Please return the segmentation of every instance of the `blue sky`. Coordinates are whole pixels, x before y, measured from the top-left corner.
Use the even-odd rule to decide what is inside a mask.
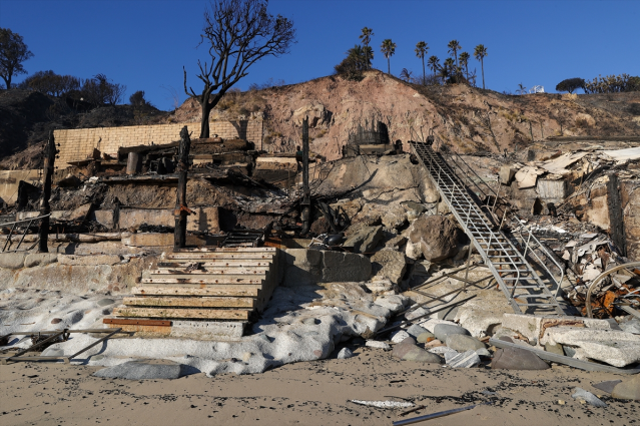
[[[551,93],[562,79],[575,77],[592,78],[599,75],[627,73],[640,76],[640,1],[524,1],[352,0],[270,0],[270,11],[293,19],[297,30],[297,41],[290,54],[277,58],[269,57],[254,65],[239,86],[243,91],[252,83],[263,83],[271,78],[292,84],[331,74],[334,66],[342,60],[346,51],[357,43],[361,28],[366,26],[373,29],[374,67],[386,71],[386,60],[378,49],[383,39],[390,38],[397,44],[396,54],[391,59],[391,73],[398,76],[404,67],[419,75],[422,66],[414,51],[416,42],[423,40],[430,46],[427,56],[436,55],[443,61],[448,55],[446,44],[456,38],[464,50],[473,53],[474,46],[481,43],[486,46],[485,70],[487,89],[515,92],[520,82],[527,87],[542,85]],[[0,27],[9,28],[22,36],[35,56],[24,64],[29,73],[46,70],[88,78],[101,72],[114,81],[127,86],[126,100],[135,91],[144,89],[148,100],[161,109],[172,110],[173,93],[178,95],[180,103],[186,99],[182,86],[182,67],[186,66],[194,90],[199,88],[195,75],[197,59],[209,59],[205,47],[196,48],[200,39],[206,0],[0,0]],[[469,65],[480,73],[480,64],[473,58]],[[19,82],[26,76],[20,75],[14,81]]]

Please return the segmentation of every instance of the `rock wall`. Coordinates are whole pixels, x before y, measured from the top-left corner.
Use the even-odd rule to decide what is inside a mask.
[[[56,130],[54,134],[56,143],[60,144],[60,153],[56,165],[62,168],[67,167],[69,162],[84,160],[92,154],[94,148],[115,157],[120,147],[125,147],[141,145],[157,145],[170,143],[179,140],[179,134],[182,127],[186,125],[194,138],[199,134],[200,122],[188,122],[146,126],[107,127],[99,128]],[[241,138],[253,143],[258,147],[261,147],[263,123],[260,119],[253,120],[231,121],[210,121],[210,135],[217,134],[224,139],[230,139]]]

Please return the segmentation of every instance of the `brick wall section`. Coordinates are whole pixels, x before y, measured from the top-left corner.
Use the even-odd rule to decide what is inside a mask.
[[[127,147],[140,145],[165,144],[179,140],[179,134],[182,127],[186,125],[189,131],[193,133],[192,137],[199,135],[200,129],[200,122],[195,123],[181,123],[147,126],[135,126],[58,130],[54,132],[55,141],[59,146],[60,153],[56,163],[60,168],[69,167],[68,162],[84,160],[92,154],[94,147],[116,158],[118,147]],[[261,149],[263,132],[263,120],[233,121],[210,121],[210,135],[217,134],[224,139],[242,138],[254,143],[257,149]]]

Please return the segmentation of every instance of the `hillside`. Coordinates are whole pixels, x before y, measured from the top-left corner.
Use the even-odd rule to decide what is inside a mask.
[[[391,142],[425,139],[431,129],[454,150],[467,153],[481,151],[503,152],[524,147],[534,140],[544,140],[551,136],[575,136],[579,135],[602,136],[640,135],[640,116],[632,115],[632,104],[640,104],[640,93],[627,93],[600,95],[564,95],[554,94],[506,95],[465,85],[430,86],[426,87],[410,84],[376,70],[366,72],[363,81],[347,81],[338,76],[329,76],[298,84],[271,88],[264,90],[228,94],[212,113],[212,118],[235,119],[240,115],[262,115],[265,119],[265,149],[275,151],[291,151],[299,144],[301,123],[304,116],[309,114],[314,151],[323,155],[329,160],[339,158],[350,133],[357,131],[358,126],[369,128],[378,121],[386,124]],[[189,99],[169,119],[176,121],[199,120],[200,108]]]

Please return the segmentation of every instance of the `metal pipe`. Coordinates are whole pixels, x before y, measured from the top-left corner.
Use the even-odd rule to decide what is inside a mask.
[[[392,422],[393,426],[399,426],[411,424],[420,422],[449,415],[460,412],[472,409],[478,406],[489,404],[485,402],[486,403],[477,404],[439,412],[423,416],[402,420]]]

